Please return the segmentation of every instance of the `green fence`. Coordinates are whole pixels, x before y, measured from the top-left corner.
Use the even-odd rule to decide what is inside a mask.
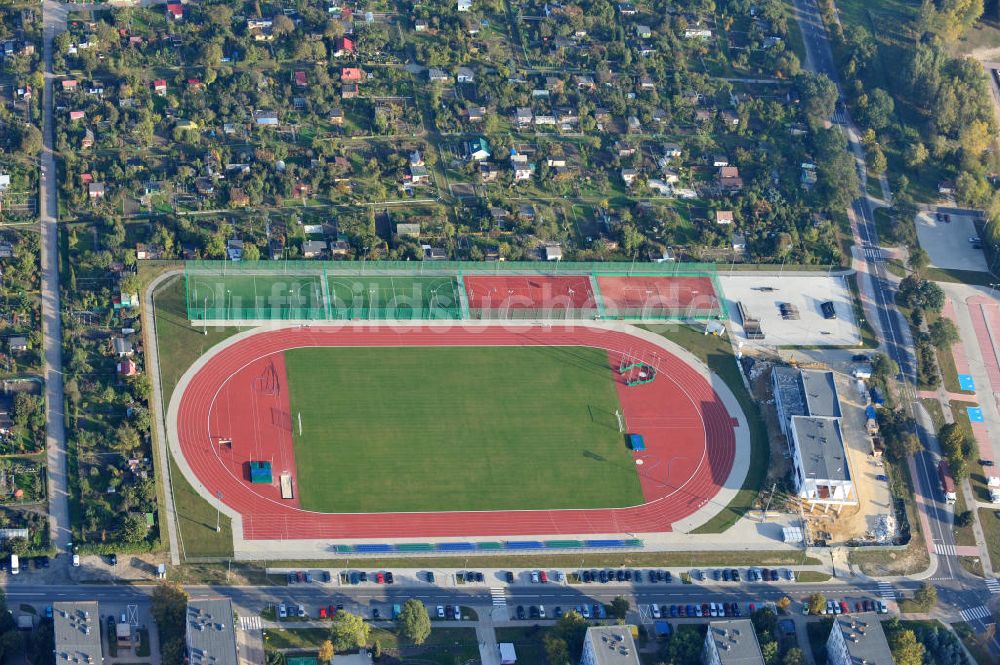
[[[646,321],[726,319],[724,300],[714,264],[675,263],[531,262],[409,262],[389,261],[367,262],[277,261],[242,262],[192,261],[185,263],[186,314],[191,321],[266,321],[429,320],[591,320],[600,319]],[[590,276],[595,301],[582,306],[568,307],[563,303],[553,306],[474,308],[470,310],[462,276]],[[615,306],[605,302],[596,278],[601,276],[628,277],[706,277],[711,279],[715,297],[697,306],[669,307],[657,302],[647,307]]]

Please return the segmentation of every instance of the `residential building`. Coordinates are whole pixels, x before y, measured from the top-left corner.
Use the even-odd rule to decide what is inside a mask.
[[[28,347],[28,339],[24,336],[12,336],[7,339],[8,347],[11,352],[20,352],[27,351]]]
[[[826,646],[826,653],[828,665],[893,665],[894,660],[877,614],[869,612],[852,615],[848,614],[838,615],[835,619]]]
[[[471,140],[466,143],[466,155],[469,160],[476,161],[483,161],[489,159],[491,155],[489,145],[485,138],[478,137]]]
[[[354,54],[355,52],[355,44],[352,38],[344,36],[335,39],[333,55],[335,57],[342,57]]]
[[[632,625],[614,625],[612,626],[591,626],[586,631],[580,665],[639,665],[640,661],[632,634]]]
[[[447,72],[439,68],[428,68],[427,73],[429,82],[446,82],[450,81],[450,77]]]
[[[256,126],[277,126],[279,122],[278,112],[271,110],[259,110],[254,113],[254,118]]]
[[[358,83],[364,80],[364,73],[362,69],[354,67],[343,67],[341,73],[341,83]]]
[[[638,176],[638,171],[633,168],[622,168],[621,171],[621,176],[623,181],[625,185],[630,187],[634,183]]]
[[[475,79],[475,72],[469,67],[462,66],[457,69],[456,78],[457,83],[474,83]]]
[[[169,3],[166,8],[168,16],[174,20],[179,21],[183,19],[184,15],[184,9],[182,3]]]
[[[734,223],[734,215],[733,211],[729,210],[720,210],[715,212],[715,220],[717,224],[724,225],[728,225]]]
[[[344,119],[344,111],[339,108],[334,108],[329,112],[328,116],[328,120],[331,124],[339,126],[343,125]]]
[[[206,599],[189,599],[187,606],[186,639],[189,665],[239,665],[239,657],[234,627],[234,615],[231,602],[228,598]]]
[[[724,166],[719,169],[717,177],[717,183],[720,189],[725,190],[737,190],[742,189],[743,182],[740,176],[738,167],[732,166]]]
[[[323,240],[308,240],[303,242],[302,251],[304,258],[309,259],[319,258],[324,255],[328,247],[328,243]]]
[[[560,261],[563,257],[563,251],[561,245],[546,245],[544,249],[544,257],[546,261]]]
[[[457,12],[469,12],[472,8],[472,0],[457,0]]]
[[[359,88],[358,84],[354,83],[346,83],[341,85],[341,95],[342,99],[352,99],[358,97],[359,93]]]
[[[487,111],[486,107],[479,106],[468,109],[467,113],[467,117],[470,122],[480,122],[484,121]]]
[[[764,660],[755,633],[752,623],[749,619],[733,619],[722,621],[712,621],[708,625],[703,651],[703,661],[705,665],[764,665]]]
[[[162,96],[167,93],[167,82],[163,79],[159,79],[153,81],[153,89],[156,94]]]
[[[90,665],[99,665],[104,661],[101,634],[101,616],[97,601],[84,601],[80,602],[53,602],[53,621],[55,661],[59,663],[65,661]]]
[[[106,192],[105,182],[90,182],[88,185],[88,195],[91,200],[99,199],[104,197]]]

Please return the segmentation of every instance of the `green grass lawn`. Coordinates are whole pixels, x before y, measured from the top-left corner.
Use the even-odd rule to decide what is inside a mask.
[[[1000,517],[997,516],[997,511],[987,508],[980,508],[978,511],[980,523],[982,528],[989,552],[992,568],[996,571],[1000,566]]]
[[[303,509],[329,512],[370,512],[621,507],[643,503],[640,482],[613,413],[620,407],[606,352],[580,347],[458,347],[402,348],[317,348],[289,350],[285,355],[293,423],[301,413],[302,433],[293,429],[300,501]]]
[[[460,312],[459,283],[453,276],[430,277],[345,276],[328,277],[329,292],[334,316],[341,319],[362,318],[383,319],[387,318],[410,319],[416,310],[434,318],[459,318]]]

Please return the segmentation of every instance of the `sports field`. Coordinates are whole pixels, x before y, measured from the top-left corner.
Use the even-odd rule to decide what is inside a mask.
[[[332,315],[336,319],[461,319],[461,307],[457,280],[452,276],[426,277],[411,277],[367,276],[330,276],[329,281]]]
[[[636,466],[617,427],[618,396],[607,352],[588,347],[457,347],[303,348],[285,351],[299,501],[302,509],[336,513],[626,507],[644,502]],[[302,434],[297,427],[301,413]]]
[[[326,318],[322,280],[321,275],[263,274],[230,274],[223,277],[204,275],[193,276],[186,285],[188,308],[202,319],[253,320],[322,319]]]

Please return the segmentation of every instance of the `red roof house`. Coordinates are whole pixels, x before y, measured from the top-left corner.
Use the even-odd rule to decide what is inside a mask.
[[[307,77],[305,72],[300,70],[294,73],[294,81],[296,86],[304,88],[307,87]]]
[[[364,77],[363,71],[359,68],[352,68],[346,67],[342,69],[341,82],[352,82],[356,83],[362,81]]]
[[[157,79],[153,83],[154,92],[158,94],[162,95],[166,94],[167,90],[167,85],[166,81],[162,79]]]
[[[182,4],[178,3],[168,3],[167,6],[167,12],[169,16],[175,20],[179,20],[183,19],[184,11]]]
[[[85,117],[85,111],[70,111],[69,116],[70,121],[80,120]]]
[[[340,37],[335,40],[334,54],[335,57],[340,57],[353,54],[355,51],[355,45],[353,40],[349,37]]]

